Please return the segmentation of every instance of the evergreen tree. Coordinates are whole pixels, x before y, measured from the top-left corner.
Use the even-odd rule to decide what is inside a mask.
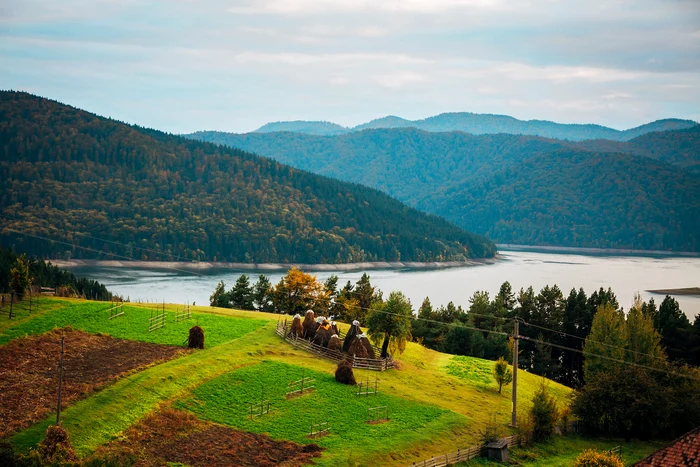
[[[553,396],[549,394],[543,378],[540,387],[535,394],[532,400],[532,406],[530,410],[530,416],[533,428],[533,441],[538,442],[547,441],[553,436],[558,418],[558,412],[556,402]]]
[[[234,286],[230,292],[230,300],[233,308],[244,310],[255,310],[255,307],[253,303],[253,293],[248,276],[243,273],[237,280]]]
[[[624,361],[626,353],[625,348],[627,341],[626,326],[624,314],[607,303],[600,306],[594,318],[591,331],[584,344],[584,354],[586,358],[584,366],[584,375],[587,382],[596,374],[602,372],[614,372],[620,365],[611,360],[598,358],[596,356],[601,356],[616,360]]]
[[[210,297],[210,306],[214,307],[231,308],[230,297],[229,293],[225,292],[225,284],[222,279],[217,285],[213,293]]]
[[[692,341],[692,332],[691,325],[687,317],[680,309],[678,302],[672,297],[667,295],[660,306],[656,317],[655,326],[661,335],[663,344],[667,350],[670,358],[674,360],[683,360],[688,361],[694,358],[686,348],[687,343]]]
[[[260,274],[256,283],[254,284],[252,292],[252,297],[256,310],[262,312],[274,312],[274,305],[272,293],[272,286],[270,281],[264,274]]]

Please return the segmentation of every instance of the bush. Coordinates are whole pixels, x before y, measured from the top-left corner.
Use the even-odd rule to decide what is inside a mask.
[[[533,441],[538,442],[545,441],[551,438],[554,433],[556,424],[558,419],[558,412],[555,399],[549,395],[543,379],[540,387],[533,397],[533,405],[530,412],[530,416],[533,426]]]
[[[590,449],[585,451],[576,458],[573,467],[624,467],[624,464],[619,456],[610,453],[597,451],[593,449]]]

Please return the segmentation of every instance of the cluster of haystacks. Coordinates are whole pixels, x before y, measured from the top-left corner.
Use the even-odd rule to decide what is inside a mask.
[[[352,385],[357,385],[354,375],[352,364],[347,359],[343,359],[338,365],[335,374],[335,380],[343,384]]]
[[[352,323],[352,324],[350,329],[345,337],[343,345],[343,352],[348,353],[350,346],[354,340],[357,335],[362,333],[359,321],[355,320]]]
[[[202,328],[198,326],[195,326],[190,329],[189,333],[188,342],[188,348],[204,349],[204,333]]]
[[[376,359],[375,351],[373,347],[365,334],[358,334],[353,340],[347,352],[348,356],[353,356],[359,358],[372,359]]]

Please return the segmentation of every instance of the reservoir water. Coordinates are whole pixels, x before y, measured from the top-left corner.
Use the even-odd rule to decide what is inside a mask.
[[[427,295],[435,307],[452,301],[465,308],[469,307],[469,299],[476,290],[487,290],[492,298],[504,281],[509,281],[515,291],[532,285],[536,292],[546,285],[558,285],[566,296],[573,287],[583,287],[588,295],[601,287],[613,289],[621,306],[628,310],[637,291],[646,300],[653,296],[658,307],[665,296],[648,294],[647,289],[674,289],[700,286],[700,258],[678,257],[591,256],[571,254],[507,251],[501,253],[502,259],[494,264],[431,270],[368,270],[372,284],[378,286],[386,297],[390,291],[399,290],[410,298],[416,309]],[[112,291],[134,301],[139,301],[208,304],[210,295],[219,281],[223,279],[228,290],[243,272],[230,270],[214,270],[207,273],[188,273],[184,271],[97,267],[78,267],[70,269],[75,273],[103,282]],[[675,296],[691,322],[700,311],[700,296]],[[349,280],[356,283],[364,271],[346,272],[337,272],[340,287]],[[273,283],[277,283],[283,274],[279,272],[259,271],[245,271],[253,283],[261,272],[267,275]],[[324,279],[334,273],[325,271],[316,273],[319,279]]]

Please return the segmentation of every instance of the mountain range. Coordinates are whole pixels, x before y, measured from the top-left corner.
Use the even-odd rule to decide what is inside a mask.
[[[50,100],[20,92],[2,91],[0,95],[0,222],[0,243],[20,251],[50,258],[66,256],[103,259],[126,258],[149,260],[196,260],[256,263],[338,263],[372,261],[461,261],[471,257],[493,257],[496,248],[489,239],[465,231],[439,217],[412,209],[378,190],[309,173],[245,151],[197,141],[108,119]]]
[[[465,229],[485,235],[501,243],[586,247],[700,251],[700,125],[684,129],[647,133],[627,141],[591,140],[576,142],[533,136],[502,134],[474,135],[461,132],[430,132],[409,128],[370,129],[333,136],[320,136],[288,132],[238,134],[215,132],[197,132],[189,137],[244,149],[313,172],[377,188],[420,210],[441,216]]]
[[[331,122],[321,121],[290,121],[269,123],[254,131],[256,133],[291,132],[315,135],[336,135],[371,129],[402,128],[413,128],[431,132],[442,132],[459,131],[476,135],[487,134],[497,134],[532,135],[574,141],[601,139],[616,141],[628,141],[641,135],[652,132],[683,129],[695,126],[697,122],[679,119],[665,119],[656,121],[623,131],[595,124],[564,124],[541,120],[522,121],[506,115],[480,114],[464,112],[446,113],[419,120],[408,120],[394,116],[388,116],[349,128]]]

